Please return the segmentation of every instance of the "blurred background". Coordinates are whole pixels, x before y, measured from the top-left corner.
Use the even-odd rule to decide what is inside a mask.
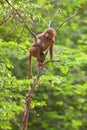
[[[28,129],[37,130],[87,130],[87,0],[48,0],[50,1],[44,0],[8,0],[16,9],[25,20],[29,28],[36,34],[43,32],[48,26],[49,20],[51,20],[57,12],[57,17],[53,20],[51,26],[55,29],[67,18],[71,16],[77,11],[77,15],[68,22],[66,22],[58,31],[57,29],[57,34],[54,47],[54,59],[62,58],[60,62],[52,63],[47,64],[44,68],[41,75],[38,85],[36,86],[31,105],[30,117],[29,118]],[[9,6],[6,0],[0,0],[0,130],[20,130],[21,128],[25,102],[25,96],[30,88],[31,81],[29,78],[28,52],[28,48],[32,45],[33,41],[34,40],[32,36],[26,28],[22,20],[11,6]],[[36,61],[33,57],[33,71],[34,79],[37,72],[36,65]],[[49,54],[46,59],[49,60]]]

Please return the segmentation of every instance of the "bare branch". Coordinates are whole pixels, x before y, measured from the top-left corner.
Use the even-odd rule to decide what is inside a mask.
[[[50,20],[49,19],[48,28],[50,28],[53,21],[57,16],[59,13],[60,15],[61,10],[59,9],[55,14],[53,18]]]
[[[63,26],[63,24],[69,21],[77,15],[77,10],[73,15],[63,21],[56,29],[56,31]]]
[[[56,62],[60,62],[62,60],[59,59],[57,60],[52,60],[54,61],[49,60],[49,61],[43,63],[43,66],[49,63],[50,62],[55,63]]]
[[[24,24],[27,29],[32,35],[32,36],[36,38],[36,36],[34,32],[29,28],[26,21],[21,15],[18,11],[19,10],[15,9],[15,7],[7,0],[5,0],[8,4],[18,15],[22,20]]]

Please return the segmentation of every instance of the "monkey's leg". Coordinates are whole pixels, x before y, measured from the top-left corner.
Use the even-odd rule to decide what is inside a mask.
[[[29,55],[29,66],[30,64],[29,69],[29,77],[32,78],[32,57],[33,56]]]
[[[41,60],[40,49],[41,48],[37,47],[37,58],[38,66],[41,62]]]
[[[44,66],[44,62],[46,58],[48,51],[47,49],[45,53],[42,52],[40,55],[40,61],[38,63],[38,67],[42,67],[41,68]]]

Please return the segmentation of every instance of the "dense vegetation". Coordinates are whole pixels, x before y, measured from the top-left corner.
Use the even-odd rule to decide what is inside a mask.
[[[49,0],[51,1],[43,0],[10,0],[12,4],[24,18],[31,29],[37,34],[44,31],[49,21],[55,14],[59,10],[61,11],[54,20],[51,26],[56,29],[61,22],[65,19],[73,14],[77,9],[77,15],[70,21],[65,24],[57,31],[57,35],[54,50],[54,58],[57,59],[61,56],[61,62],[47,64],[44,69],[40,78],[38,85],[36,86],[31,105],[30,117],[28,125],[28,129],[35,130],[87,130],[87,0]],[[25,27],[22,21],[12,8],[7,4],[6,0],[2,0],[0,3],[0,130],[17,130],[21,129],[21,125],[22,121],[24,108],[25,96],[27,94],[30,87],[30,82],[28,75],[28,49],[33,41],[33,37],[31,35]],[[33,72],[35,77],[37,72],[36,69],[36,61],[37,60],[33,59]],[[49,59],[49,54],[46,58]]]

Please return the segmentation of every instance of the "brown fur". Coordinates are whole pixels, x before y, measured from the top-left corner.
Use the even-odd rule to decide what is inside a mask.
[[[30,49],[29,47],[29,57],[30,71],[30,78],[32,78],[32,67],[31,60],[32,56],[36,58],[39,63],[43,63],[45,60],[45,56],[44,51],[48,49],[49,47],[50,55],[50,59],[52,62],[53,58],[53,47],[55,39],[56,33],[56,32],[53,28],[49,28],[47,29],[42,33],[37,35],[35,41],[34,39],[34,43],[32,45]]]

